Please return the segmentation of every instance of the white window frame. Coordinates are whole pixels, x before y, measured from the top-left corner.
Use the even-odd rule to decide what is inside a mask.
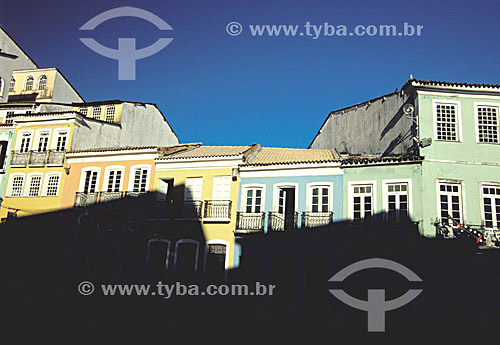
[[[52,133],[52,129],[50,128],[40,128],[35,131],[35,133],[32,146],[32,150],[38,152],[39,142],[42,135],[43,134],[48,133],[48,135],[46,151],[49,151],[51,148]]]
[[[384,213],[384,217],[387,219],[389,210],[388,207],[388,194],[389,196],[388,187],[389,185],[398,184],[402,184],[407,183],[407,189],[408,201],[407,199],[408,207],[408,217],[412,218],[413,213],[412,190],[412,178],[408,179],[390,179],[382,180],[382,209]]]
[[[119,190],[121,192],[123,192],[123,186],[125,178],[125,167],[120,165],[112,165],[114,166],[109,166],[105,168],[104,172],[104,176],[103,183],[101,189],[102,192],[107,192],[110,174],[111,171],[117,170],[121,171],[121,177],[120,181]]]
[[[64,128],[58,128],[54,130],[52,134],[52,138],[51,142],[50,149],[55,150],[57,149],[57,145],[58,139],[61,135],[66,137],[65,148],[64,150],[59,152],[69,151],[68,150],[69,143],[70,127],[66,127]],[[60,133],[63,133],[65,132],[67,133],[63,135]]]
[[[196,254],[195,261],[194,274],[195,276],[198,272],[198,263],[200,255],[200,246],[201,248],[199,241],[198,241],[191,239],[181,239],[177,241],[176,242],[175,246],[174,265],[174,273],[177,272],[178,253],[179,251],[179,244],[186,243],[196,244]]]
[[[32,198],[35,197],[40,197],[42,194],[44,174],[39,172],[33,172],[27,174],[25,183],[24,192],[23,196]],[[31,182],[33,178],[34,177],[40,177],[40,182],[39,189],[37,195],[29,195],[31,186]]]
[[[101,168],[99,167],[86,167],[81,170],[79,187],[78,192],[83,193],[84,191],[86,175],[87,170],[88,171],[97,171],[96,183],[96,187],[95,192],[96,194],[100,189],[99,190],[100,182],[100,178]]]
[[[96,107],[92,107],[92,111],[90,115],[90,118],[96,120],[101,120],[102,116],[102,107],[100,106],[94,106]],[[94,111],[97,109],[99,109],[99,116],[98,118],[94,117]]]
[[[187,177],[184,186],[184,191],[183,200],[186,201],[202,201],[203,199],[203,188],[204,178],[199,176],[195,176],[193,177]],[[201,180],[200,191],[200,198],[198,199],[186,199],[187,185],[187,180],[190,179],[199,179]]]
[[[44,74],[40,76],[37,81],[37,90],[43,90],[47,89],[48,83],[48,79],[47,75]],[[40,88],[40,84],[43,78],[45,78],[45,84],[43,88]]]
[[[306,191],[307,195],[306,202],[306,212],[312,212],[312,190],[315,188],[328,188],[328,203],[329,207],[327,212],[333,212],[333,183],[331,182],[311,182],[306,184]],[[324,213],[326,212],[320,211],[316,212],[319,213]]]
[[[116,106],[114,105],[109,105],[105,107],[105,110],[104,115],[105,113],[104,120],[107,122],[114,123],[116,114]],[[108,118],[108,111],[110,110],[113,109],[113,117],[112,121],[109,121]]]
[[[231,175],[220,175],[216,176],[213,176],[212,181],[212,200],[231,200],[231,194],[232,180]],[[216,189],[216,182],[215,184],[216,179],[224,179],[224,182],[228,182],[226,180],[230,181],[229,182],[229,190],[228,197],[226,198],[217,198],[215,197],[216,193],[221,192],[217,190]]]
[[[465,209],[466,211],[465,202],[465,190],[464,181],[460,180],[450,179],[436,179],[436,195],[437,217],[438,221],[441,219],[441,215],[440,184],[444,184],[457,185],[459,186],[460,208],[460,223],[464,224],[466,218]]]
[[[500,183],[498,182],[480,182],[479,185],[480,191],[479,191],[481,202],[480,201],[481,209],[481,219],[482,225],[486,226],[486,222],[484,208],[484,199],[483,188],[493,188],[497,189],[500,188]],[[492,220],[494,224],[495,219],[498,225],[487,229],[500,229],[500,219],[496,219],[496,211],[495,206],[496,205],[492,204]]]
[[[440,142],[462,142],[462,124],[461,107],[461,103],[462,102],[458,101],[439,99],[432,99],[433,115],[433,121],[434,135],[434,139]],[[456,127],[457,136],[456,140],[450,140],[438,139],[437,120],[437,105],[455,105],[457,114],[456,115]]]
[[[285,183],[281,183],[273,184],[273,212],[278,212],[279,202],[279,189],[282,188],[291,187],[289,188],[294,188],[295,190],[294,212],[297,212],[298,208],[299,184],[297,183],[287,182],[283,182]]]
[[[361,185],[371,185],[372,189],[372,219],[374,219],[378,211],[377,204],[377,180],[361,180],[359,181],[348,181],[348,220],[353,221],[354,219],[354,187]],[[364,215],[362,219],[364,221]]]
[[[128,191],[132,192],[133,190],[134,184],[135,170],[138,169],[142,169],[146,168],[147,170],[147,174],[145,192],[149,192],[150,181],[151,177],[151,165],[147,165],[141,164],[143,165],[135,165],[130,167],[130,169]]]
[[[246,210],[247,204],[247,191],[250,189],[260,189],[261,191],[261,213],[265,212],[265,208],[266,186],[265,184],[245,184],[241,186],[242,194],[241,192],[240,212],[247,213]]]
[[[89,107],[80,107],[79,109],[78,107],[78,112],[86,117],[88,116],[88,111]]]
[[[15,92],[16,80],[16,78],[12,76],[10,81],[9,88],[9,92]]]
[[[25,78],[24,83],[24,85],[23,90],[26,91],[30,91],[34,90],[35,86],[35,79],[33,75],[29,75]],[[30,89],[27,89],[28,81],[28,80],[30,77],[32,78],[33,82]]]
[[[225,276],[227,275],[227,271],[229,267],[230,245],[231,244],[227,241],[219,239],[214,239],[206,241],[205,245],[204,266],[204,276],[206,273],[206,266],[208,253],[210,244],[214,244],[225,245],[226,249],[225,258]]]
[[[475,127],[476,139],[476,143],[481,144],[500,144],[500,103],[480,102],[474,102],[474,113]],[[480,107],[488,107],[497,108],[497,142],[495,143],[481,142],[479,140],[479,113],[478,111]]]
[[[25,187],[26,183],[26,174],[24,173],[13,173],[9,175],[9,176],[6,193],[7,198],[8,197],[23,197]],[[15,177],[23,177],[23,181],[21,189],[20,194],[15,196],[12,195],[13,182]]]
[[[59,193],[62,180],[62,174],[59,172],[49,172],[51,173],[46,173],[44,178],[41,196],[50,197],[55,197],[59,196]],[[53,176],[58,176],[59,178],[57,188],[56,195],[48,195],[48,188],[49,178]]]
[[[30,138],[30,143],[28,147],[28,150],[24,152],[30,152],[28,151],[32,150],[34,139],[34,130],[30,129],[27,130],[20,130],[16,139],[15,147],[15,151],[19,151],[21,150],[21,146],[22,140],[25,134],[29,134]]]

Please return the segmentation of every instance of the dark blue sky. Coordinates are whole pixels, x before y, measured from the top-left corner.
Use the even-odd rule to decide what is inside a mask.
[[[0,5],[0,23],[41,67],[58,67],[87,101],[107,99],[122,99],[157,103],[176,132],[182,142],[200,141],[207,145],[243,145],[257,143],[267,146],[292,147],[307,147],[327,115],[331,111],[394,91],[405,83],[411,73],[418,79],[492,83],[500,83],[500,0],[454,1],[329,1],[325,0],[249,1],[222,0],[184,1],[95,1],[15,1],[1,0]],[[313,24],[327,23],[346,26],[390,24],[402,26],[404,22],[424,26],[421,37],[321,37],[315,40],[308,37],[252,37],[247,27],[251,24],[281,24],[302,25],[309,21]],[[137,62],[137,80],[120,82],[117,77],[117,61],[105,58],[91,51],[79,41],[79,37],[94,37],[101,44],[117,48],[117,37],[136,37],[138,48],[146,47],[161,37],[173,37],[173,42],[159,53]],[[174,31],[162,32],[146,21],[135,18],[116,18],[102,24],[89,34],[78,30],[80,26],[99,13],[120,6],[135,6],[155,13],[173,27]],[[226,25],[232,21],[241,22],[244,32],[234,38],[226,33]]]

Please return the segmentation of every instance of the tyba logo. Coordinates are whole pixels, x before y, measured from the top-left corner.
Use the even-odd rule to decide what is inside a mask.
[[[102,45],[92,38],[79,38],[88,48],[105,57],[118,60],[118,80],[135,80],[136,74],[136,61],[150,56],[160,51],[168,45],[174,38],[161,38],[151,45],[141,49],[136,49],[136,38],[118,38],[118,49],[113,49]],[[93,30],[102,23],[114,18],[123,17],[135,17],[143,19],[152,23],[160,30],[173,30],[173,28],[162,19],[154,14],[145,10],[133,7],[126,6],[112,9],[104,12],[96,16],[83,25],[79,30]]]
[[[360,300],[349,295],[344,291],[340,289],[333,289],[329,292],[344,303],[354,308],[368,312],[368,332],[385,332],[385,312],[399,308],[410,302],[418,296],[424,290],[420,289],[410,289],[403,295],[395,299],[387,301],[385,299],[385,289],[368,289],[368,300]],[[397,272],[413,283],[423,281],[412,271],[406,267],[394,261],[378,258],[371,259],[363,260],[350,265],[341,270],[328,280],[332,282],[341,282],[351,275],[359,271],[371,268],[383,268]]]

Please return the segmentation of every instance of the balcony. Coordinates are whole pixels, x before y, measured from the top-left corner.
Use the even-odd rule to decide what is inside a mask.
[[[202,215],[202,211],[203,203],[202,201],[192,200],[185,200],[183,204],[182,214],[182,218],[189,219],[201,219]]]
[[[219,222],[217,221],[229,222],[231,219],[231,204],[232,204],[231,200],[206,200],[204,210],[204,221],[210,221]]]
[[[265,216],[265,212],[257,213],[253,213],[237,212],[235,233],[241,234],[250,233],[264,233]]]
[[[108,202],[118,200],[122,198],[123,197],[123,193],[121,192],[100,192],[99,202]]]
[[[127,191],[126,193],[125,191],[125,196],[128,197],[139,197],[148,193],[147,191]]]
[[[292,212],[283,214],[276,211],[268,212],[268,232],[287,231],[297,229],[298,212]]]
[[[88,193],[78,192],[76,193],[75,206],[78,207],[85,207],[93,205],[97,203],[98,199],[98,194],[100,194],[96,192],[92,193]]]
[[[49,165],[52,166],[63,166],[65,158],[65,151],[48,150],[50,151],[28,151],[30,152],[13,151],[12,154],[11,166],[19,167],[34,166],[41,167]]]
[[[304,227],[319,227],[324,226],[330,224],[333,220],[333,212],[303,212],[301,218],[301,226]]]

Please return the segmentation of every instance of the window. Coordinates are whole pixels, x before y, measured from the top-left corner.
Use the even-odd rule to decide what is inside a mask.
[[[441,220],[444,220],[448,215],[452,217],[456,222],[462,222],[462,215],[461,192],[461,183],[453,183],[439,182],[438,185],[438,195],[440,215]]]
[[[483,185],[482,188],[483,210],[483,214],[484,224],[487,228],[500,227],[500,185],[495,186],[491,185]]]
[[[59,175],[47,175],[46,178],[46,190],[44,194],[47,196],[57,196],[58,192],[60,177]]]
[[[22,196],[24,181],[24,175],[15,175],[11,177],[10,190],[9,196],[14,197],[18,197]]]
[[[9,92],[13,92],[15,91],[16,79],[13,77],[11,77],[9,89]]]
[[[401,183],[397,182],[395,183],[389,183],[385,184],[385,209],[387,216],[387,220],[390,222],[398,222],[405,219],[409,214],[409,190],[408,183]]]
[[[321,212],[325,213],[330,211],[330,190],[328,186],[313,186],[311,189],[311,212],[316,213]]]
[[[38,84],[38,88],[39,90],[43,90],[46,89],[47,85],[47,76],[45,75],[43,75],[39,77]]]
[[[212,196],[213,200],[230,200],[231,177],[232,176],[217,176],[213,178],[213,194]]]
[[[207,283],[212,284],[223,282],[225,279],[226,259],[227,245],[223,244],[215,243],[206,243],[208,244],[206,260],[206,279]]]
[[[28,187],[27,196],[31,197],[35,197],[40,195],[41,183],[42,179],[42,175],[30,175],[28,179]]]
[[[245,202],[245,212],[250,213],[258,213],[262,212],[262,195],[263,189],[261,188],[248,188],[246,189]]]
[[[113,105],[111,106],[106,107],[105,121],[108,122],[114,122],[115,112],[115,106]]]
[[[5,123],[10,124],[14,123],[13,122],[13,115],[16,113],[13,111],[7,111],[6,114]]]
[[[31,139],[32,133],[23,133],[22,136],[21,140],[20,149],[19,151],[22,153],[28,152],[30,149]]]
[[[478,142],[483,143],[499,143],[499,133],[498,107],[486,106],[477,106],[477,136]]]
[[[84,116],[87,116],[88,112],[88,108],[84,107],[86,108],[79,108],[79,112]]]
[[[351,216],[354,221],[358,221],[369,220],[372,216],[374,211],[373,200],[373,189],[374,189],[372,184],[361,184],[357,185],[352,185],[351,188],[352,212]]]
[[[107,186],[107,192],[119,192],[120,190],[122,175],[122,170],[116,169],[109,171]]]
[[[4,83],[3,79],[0,76],[0,97],[3,97]]]
[[[39,151],[37,152],[43,152],[47,151],[49,136],[50,136],[50,132],[41,132],[39,135],[38,146],[37,150]]]
[[[87,170],[85,173],[85,178],[83,188],[83,193],[87,194],[94,193],[96,192],[97,184],[98,171],[96,170]]]
[[[146,192],[147,186],[148,173],[148,169],[146,168],[136,168],[135,170],[134,168],[133,179],[133,192]]]
[[[95,119],[100,119],[101,117],[101,107],[94,107],[92,111],[92,118]]]
[[[25,81],[25,88],[23,89],[28,90],[33,90],[34,78],[33,76],[28,76]]]
[[[184,199],[187,200],[197,200],[197,201],[201,200],[203,178],[199,177],[195,178],[188,178],[186,179],[185,188]]]
[[[67,131],[61,131],[59,132],[58,132],[56,144],[56,151],[64,151],[66,150],[66,146],[68,133]]]
[[[436,140],[451,141],[459,141],[458,132],[458,104],[448,103],[435,103],[436,129]]]

